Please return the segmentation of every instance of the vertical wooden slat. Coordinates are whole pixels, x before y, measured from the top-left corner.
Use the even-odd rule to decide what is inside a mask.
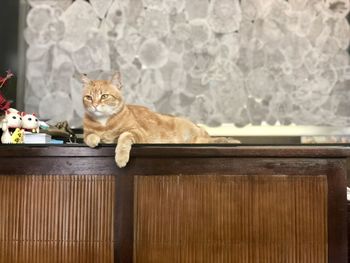
[[[0,262],[6,263],[13,262],[34,262],[38,263],[55,262],[114,262],[114,234],[115,182],[114,176],[60,176],[51,175],[43,176],[39,175],[27,176],[12,176],[0,175]]]
[[[344,159],[328,167],[329,171],[332,175],[333,180],[329,180],[328,187],[328,191],[333,195],[329,195],[328,206],[328,214],[329,234],[328,238],[329,244],[329,251],[328,257],[336,262],[340,262],[344,260],[348,256],[347,245],[347,238],[345,230],[347,226],[346,220],[337,223],[337,218],[343,218],[345,219],[347,215],[346,210],[347,206],[346,195],[346,187],[344,187],[346,184],[346,160]]]
[[[116,202],[116,211],[117,211],[114,224],[116,226],[114,235],[116,241],[114,255],[116,262],[128,263],[133,261],[132,255],[134,250],[133,247],[134,219],[134,176],[120,172],[120,174],[116,177],[115,190],[118,195]]]
[[[286,176],[282,175],[268,176],[136,176],[135,183],[135,204],[134,261],[139,262],[240,262],[246,263],[257,262],[275,263],[279,262],[302,263],[325,263],[327,256],[327,183],[326,176]]]

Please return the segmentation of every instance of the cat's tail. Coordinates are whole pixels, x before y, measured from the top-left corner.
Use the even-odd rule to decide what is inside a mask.
[[[238,140],[231,137],[226,137],[220,136],[222,137],[211,137],[210,139],[210,143],[216,143],[221,144],[219,143],[235,144],[239,144],[242,142]]]

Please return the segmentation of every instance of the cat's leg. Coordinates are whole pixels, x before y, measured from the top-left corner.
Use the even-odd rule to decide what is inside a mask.
[[[85,139],[84,140],[87,145],[92,148],[94,148],[100,143],[101,139],[98,135],[92,133],[92,134],[87,135]]]
[[[125,167],[129,160],[130,152],[132,144],[135,143],[135,138],[133,134],[129,132],[124,132],[126,133],[123,133],[119,136],[118,141],[115,152],[115,159],[116,163],[120,168]]]

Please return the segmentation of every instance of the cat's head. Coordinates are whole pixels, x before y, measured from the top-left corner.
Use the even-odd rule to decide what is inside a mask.
[[[81,78],[84,85],[83,96],[83,104],[87,113],[91,116],[95,118],[106,117],[116,114],[122,109],[124,105],[124,101],[121,92],[122,87],[120,74],[116,73],[110,81],[104,80],[90,80],[87,76],[83,75]]]

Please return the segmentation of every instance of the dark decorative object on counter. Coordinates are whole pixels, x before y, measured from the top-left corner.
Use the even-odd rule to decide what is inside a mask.
[[[75,133],[69,126],[68,122],[66,121],[58,122],[58,123],[54,125],[48,125],[50,126],[46,129],[41,129],[40,132],[49,134],[52,138],[62,140],[65,142],[76,143],[77,141],[77,137]]]

